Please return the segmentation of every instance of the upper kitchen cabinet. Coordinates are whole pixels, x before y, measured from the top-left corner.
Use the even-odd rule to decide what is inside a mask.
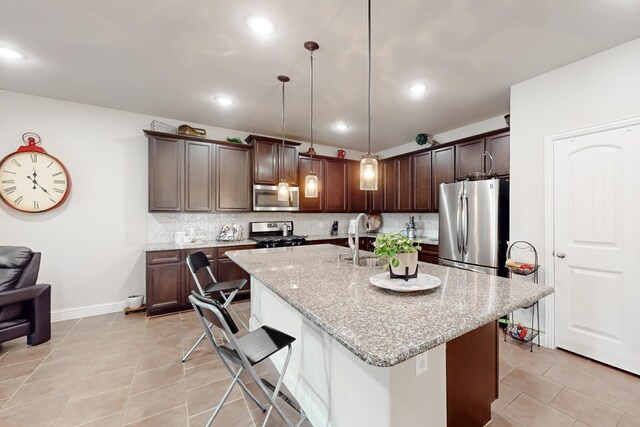
[[[368,191],[360,190],[360,162],[356,161],[347,161],[348,177],[348,212],[366,212],[369,204],[368,201]],[[379,190],[371,193],[378,193],[381,191]]]
[[[396,166],[396,170],[395,189],[397,202],[396,203],[396,212],[412,212],[412,190],[413,186],[412,165],[411,156],[407,155],[395,160]]]
[[[323,212],[324,205],[323,201],[325,184],[324,165],[324,160],[313,157],[313,165],[310,157],[303,156],[299,156],[299,171],[300,193],[299,200],[300,212]],[[318,197],[316,198],[306,198],[304,185],[305,177],[312,169],[317,176],[319,182]]]
[[[432,156],[430,151],[429,151],[411,156],[412,160],[413,174],[413,211],[420,212],[428,212],[432,210]]]
[[[493,174],[500,176],[508,176],[510,173],[510,133],[508,131],[485,138],[486,146],[486,150],[493,156],[494,166]],[[486,158],[485,162],[486,173],[490,170],[490,159]]]
[[[325,212],[338,213],[347,212],[348,180],[348,169],[347,164],[344,160],[338,159],[324,159],[325,169],[325,178],[326,182],[324,186],[324,191]]]
[[[178,212],[182,211],[183,206],[182,202],[183,196],[183,153],[184,141],[175,139],[149,135],[148,142],[149,164],[149,211],[167,211]]]
[[[232,147],[230,146],[217,146],[216,162],[216,211],[235,212],[250,212],[252,208],[251,185],[251,152],[249,148],[245,146]]]
[[[214,144],[191,141],[184,141],[185,168],[184,205],[184,210],[188,212],[205,212],[213,210],[213,175],[212,171],[213,159],[215,148]]]
[[[149,212],[202,212],[223,211],[246,212],[251,210],[251,178],[252,166],[250,145],[228,143],[183,135],[174,135],[145,130],[149,143]]]
[[[450,183],[455,182],[455,159],[454,150],[455,146],[448,146],[441,148],[435,149],[431,151],[432,155],[432,190],[433,210],[438,211],[439,207],[439,188],[441,183]]]
[[[395,160],[379,161],[379,168],[378,172],[381,176],[382,186],[382,212],[396,212],[397,201],[396,196],[396,164]]]
[[[455,168],[456,172],[455,177],[459,180],[465,179],[470,172],[485,172],[484,167],[484,159],[483,154],[485,151],[485,142],[484,138],[480,138],[469,141],[460,143],[455,145]]]
[[[285,145],[283,150],[282,144],[282,140],[267,137],[252,135],[246,138],[246,141],[253,144],[254,150],[254,183],[262,185],[277,185],[282,177],[291,185],[298,186],[298,149],[299,143],[289,141],[285,141]]]

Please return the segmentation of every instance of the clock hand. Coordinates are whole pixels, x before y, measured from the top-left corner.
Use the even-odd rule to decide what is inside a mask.
[[[46,194],[50,195],[50,193],[38,183],[37,182],[35,179],[36,174],[34,170],[34,178],[32,178],[29,176],[26,177],[31,180],[34,186],[33,189],[36,189],[36,186],[40,187]]]

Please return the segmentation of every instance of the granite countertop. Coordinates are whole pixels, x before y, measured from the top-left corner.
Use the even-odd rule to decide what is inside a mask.
[[[307,240],[311,241],[316,240],[339,239],[344,239],[348,238],[348,234],[340,234],[332,236],[322,235],[311,235],[307,236]],[[416,242],[424,244],[433,245],[438,246],[438,239],[432,239],[422,236],[418,236],[415,240]],[[361,233],[360,237],[376,238],[378,233]]]
[[[341,247],[326,244],[320,245],[226,252],[231,259],[316,325],[365,362],[373,366],[388,367],[395,365],[497,319],[518,308],[527,306],[554,291],[548,286],[475,273],[468,271],[431,264],[420,263],[420,272],[433,275],[443,280],[441,286],[434,290],[412,293],[397,293],[377,288],[369,283],[369,277],[381,273],[380,267],[356,267],[345,261],[337,261],[337,254],[345,249]],[[362,256],[373,254],[362,251]]]
[[[240,241],[202,241],[179,245],[171,242],[149,243],[145,246],[145,251],[149,252],[171,250],[194,249],[218,247],[239,246],[255,246],[256,242],[250,239],[245,239]],[[348,238],[348,234],[339,234],[334,236],[330,235],[322,234],[320,235],[312,235],[306,236],[307,241],[324,240],[335,240]],[[438,241],[424,237],[418,237],[415,241],[423,244],[438,245]],[[359,236],[366,237],[375,238],[377,234],[375,233],[364,233]]]
[[[156,251],[172,250],[193,249],[235,246],[255,246],[257,242],[248,239],[237,241],[202,241],[178,245],[172,242],[156,243],[148,243],[145,248],[145,251],[149,252]]]

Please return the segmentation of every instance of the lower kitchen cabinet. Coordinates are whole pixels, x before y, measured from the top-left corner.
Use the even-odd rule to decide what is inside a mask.
[[[252,247],[233,246],[235,247],[230,247],[218,248],[217,269],[218,273],[216,277],[219,282],[226,281],[245,279],[249,282],[250,280],[250,275],[229,258],[225,253],[229,251],[247,249],[252,249]],[[250,298],[250,288],[249,283],[236,295],[235,300],[240,300]]]
[[[147,267],[146,271],[147,281],[146,286],[147,312],[158,314],[179,310],[185,303],[185,298],[182,285],[184,268],[183,257],[182,251],[164,251],[160,252],[153,252],[147,253]]]
[[[219,248],[208,248],[184,250],[175,250],[147,252],[146,257],[147,261],[146,276],[146,295],[147,315],[152,316],[192,309],[188,297],[192,290],[198,290],[186,264],[186,258],[189,254],[200,251],[204,252],[211,263],[212,270],[218,281],[235,280],[245,278],[249,281],[249,275],[223,253],[232,250],[252,249],[256,246],[238,246]],[[236,296],[235,301],[250,298],[250,287],[248,283],[243,290]],[[209,280],[207,272],[203,271],[199,276],[202,284],[208,284]],[[215,294],[216,299],[221,299],[220,294]]]
[[[438,264],[438,246],[434,245],[420,244],[422,250],[418,254],[419,261],[424,262],[435,264]]]

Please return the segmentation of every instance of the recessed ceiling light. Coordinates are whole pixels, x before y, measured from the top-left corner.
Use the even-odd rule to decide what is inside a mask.
[[[424,84],[416,83],[418,84],[414,84],[410,87],[410,91],[413,93],[417,94],[425,92],[427,88]]]
[[[230,98],[221,96],[215,98],[217,102],[223,105],[229,105],[233,104],[233,102]]]
[[[274,23],[270,20],[264,17],[257,15],[252,15],[247,18],[247,23],[250,28],[255,32],[259,34],[269,34],[274,32],[275,28]]]
[[[339,131],[343,132],[348,130],[349,128],[349,126],[347,124],[343,123],[336,123],[335,126],[335,128]]]
[[[9,49],[8,48],[0,47],[0,57],[11,59],[22,59],[26,58],[26,56],[16,51]]]

